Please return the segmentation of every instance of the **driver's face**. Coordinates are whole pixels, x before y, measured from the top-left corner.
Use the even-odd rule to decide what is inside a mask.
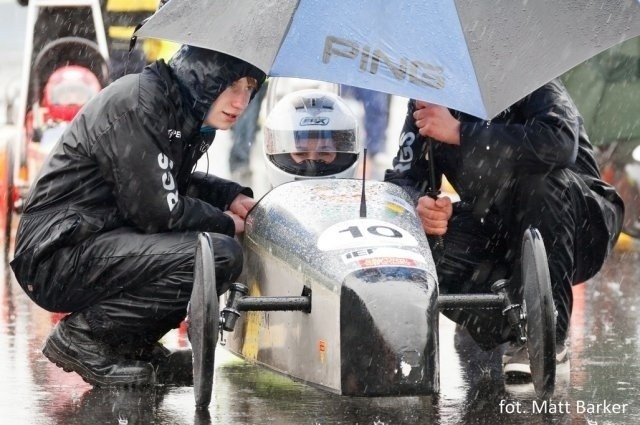
[[[300,151],[291,153],[292,159],[299,164],[306,160],[321,161],[328,165],[336,159],[337,154],[333,145],[333,141],[330,139],[305,139],[307,140],[298,141],[298,144]]]

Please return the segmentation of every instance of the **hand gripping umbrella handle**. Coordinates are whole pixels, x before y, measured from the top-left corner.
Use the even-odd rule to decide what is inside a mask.
[[[434,241],[433,248],[434,251],[440,251],[444,249],[444,241],[442,236],[440,235],[436,235],[432,237]],[[429,191],[426,195],[433,199],[435,199],[434,200],[438,198],[439,191]]]

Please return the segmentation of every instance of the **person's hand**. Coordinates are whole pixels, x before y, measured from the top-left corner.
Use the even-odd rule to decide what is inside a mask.
[[[231,211],[228,210],[223,212],[232,218],[234,222],[235,227],[235,231],[234,234],[237,235],[244,233],[245,227],[245,220],[237,214],[236,214]]]
[[[456,118],[452,116],[449,110],[445,107],[422,101],[415,101],[416,109],[413,114],[413,117],[416,121],[416,125],[419,129],[419,133],[423,136],[430,137],[441,142],[454,145],[460,145],[460,123]]]
[[[257,202],[252,198],[240,193],[236,197],[231,203],[229,207],[229,211],[237,215],[243,219],[245,219],[249,211]]]
[[[449,197],[445,196],[435,199],[428,196],[424,196],[419,199],[416,211],[421,222],[424,230],[427,235],[444,235],[447,230],[449,220],[452,215],[453,211],[451,199]]]

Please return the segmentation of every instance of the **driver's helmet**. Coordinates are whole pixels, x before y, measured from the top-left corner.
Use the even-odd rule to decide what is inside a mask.
[[[67,65],[57,69],[52,73],[48,79],[43,92],[42,106],[48,109],[45,113],[45,120],[62,121],[71,121],[84,104],[85,104],[101,90],[101,85],[97,77],[88,69],[82,66],[74,65]]]
[[[298,91],[285,95],[274,107],[267,117],[264,127],[264,150],[268,175],[272,188],[289,181],[316,178],[347,178],[355,176],[360,149],[357,119],[343,100],[335,94],[322,90],[308,89]]]

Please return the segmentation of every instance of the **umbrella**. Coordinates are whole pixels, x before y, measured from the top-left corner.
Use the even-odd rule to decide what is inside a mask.
[[[603,50],[640,34],[640,2],[636,0],[399,0],[343,0],[330,2],[321,0],[171,0],[137,31],[136,36],[164,39],[223,52],[251,63],[271,76],[296,77],[357,86],[439,104],[486,119],[491,118],[535,89]]]

